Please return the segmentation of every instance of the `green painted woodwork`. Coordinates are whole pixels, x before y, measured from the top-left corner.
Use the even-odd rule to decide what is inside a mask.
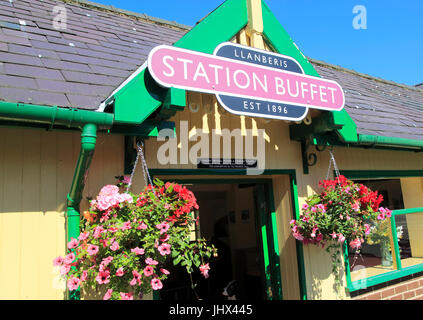
[[[229,0],[226,1],[203,19],[192,29],[178,41],[174,45],[174,46],[210,54],[212,54],[217,45],[225,41],[229,41],[243,28],[247,25],[248,21],[247,0]]]
[[[55,106],[47,106],[27,104],[6,102],[0,101],[0,120],[10,122],[31,123],[48,124],[50,127],[59,126],[71,128],[81,128],[88,123],[94,124],[103,129],[111,128],[114,119],[113,114],[103,113],[85,110],[70,108],[63,108]]]
[[[277,52],[291,57],[298,61],[302,67],[305,74],[313,76],[320,77],[314,67],[302,53],[297,46],[293,41],[277,19],[264,2],[262,1],[263,29],[264,27],[263,34],[267,43]]]
[[[423,263],[409,267],[403,268],[401,263],[399,247],[396,229],[395,215],[410,214],[423,212],[423,207],[417,207],[419,208],[414,208],[395,210],[392,211],[391,223],[391,227],[394,245],[393,249],[396,259],[397,264],[396,265],[397,270],[389,271],[382,274],[355,281],[351,281],[351,278],[348,255],[348,247],[344,242],[344,248],[343,246],[345,268],[347,283],[347,287],[350,292],[367,288],[379,284],[404,277],[415,273],[423,271]],[[397,171],[389,170],[341,170],[340,173],[350,179],[373,179],[411,177],[423,177],[423,170],[401,170]]]
[[[303,244],[299,241],[295,241],[296,244],[297,260],[299,283],[301,300],[307,300],[306,278],[305,274],[304,253],[303,248]],[[299,208],[298,197],[297,180],[295,170],[290,173],[291,195],[291,203],[293,211],[293,218],[297,220],[300,219],[300,210]]]
[[[400,252],[398,241],[398,238],[396,230],[397,230],[395,218],[396,214],[394,214],[390,219],[392,234],[394,248],[393,248],[391,248],[391,253],[393,249],[393,253],[395,254],[396,260],[396,266],[397,270],[402,270],[402,265],[401,261]]]
[[[419,140],[400,138],[371,135],[358,134],[358,143],[364,145],[364,144],[373,145],[381,145],[395,147],[409,147],[419,149],[423,149],[423,140]]]
[[[341,126],[341,128],[337,129],[336,130],[336,131],[340,137],[341,141],[344,143],[356,143],[358,139],[357,136],[357,129],[356,125],[345,109],[342,110],[338,112],[331,112],[331,114],[333,118],[333,122],[335,126]]]
[[[267,224],[266,226],[268,230],[270,245],[271,249],[269,253],[271,262],[271,276],[273,292],[273,300],[283,300],[282,285],[281,277],[280,260],[278,238],[278,227],[277,221],[276,210],[275,206],[273,188],[271,182],[264,185],[267,202],[269,206],[267,215],[271,214],[267,218]]]
[[[361,179],[390,178],[413,177],[423,177],[423,170],[340,170],[340,174],[341,174],[350,179]]]
[[[113,98],[114,99],[115,121],[128,123],[140,124],[150,116],[155,111],[163,105],[159,113],[159,118],[169,119],[176,111],[183,109],[186,104],[185,91],[180,89],[170,88],[169,90],[156,85],[154,81],[148,73],[147,69],[144,69],[116,93]],[[224,3],[199,23],[178,41],[174,44],[174,46],[211,54],[217,45],[222,42],[231,40],[248,22],[248,17],[245,0],[229,0]],[[229,25],[221,21],[232,21]]]
[[[125,123],[140,124],[148,118],[155,110],[161,106],[165,96],[172,93],[167,93],[166,89],[159,86],[154,82],[146,69],[144,69],[117,92],[114,94],[114,105],[115,123]],[[185,98],[182,104],[185,105]],[[177,103],[180,99],[175,99]]]
[[[305,123],[297,124],[293,124],[289,126],[290,132],[290,136],[291,140],[303,140],[308,137],[312,136],[315,134],[321,134],[332,131],[336,129],[341,129],[344,123],[336,122],[332,112],[325,112],[313,119],[311,124],[307,125]]]
[[[270,255],[269,248],[270,247],[269,240],[269,236],[267,230],[267,215],[264,185],[257,185],[254,189],[254,195],[256,207],[257,216],[256,217],[257,233],[261,239],[261,246],[263,257],[263,265],[265,281],[265,294],[267,300],[273,300],[272,274],[271,270],[272,268]]]

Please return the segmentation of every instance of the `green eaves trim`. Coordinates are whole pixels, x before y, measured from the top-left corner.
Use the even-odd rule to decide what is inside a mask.
[[[179,110],[186,105],[185,90],[172,88],[167,90],[158,87],[150,77],[147,69],[144,69],[114,95],[115,119],[116,123],[126,123],[139,124],[146,120],[154,111],[164,104],[165,106],[164,115],[172,115],[172,109]],[[228,0],[211,13],[173,45],[177,47],[188,49],[211,54],[219,43],[231,40],[248,22],[248,16],[246,0]],[[230,20],[230,24],[225,23]]]
[[[264,2],[262,0],[262,4],[263,26],[264,30],[263,32],[264,36],[267,41],[276,52],[289,56],[293,58],[300,63],[305,73],[305,74],[313,76],[320,77],[314,67],[302,53],[297,46],[293,41],[277,19]]]
[[[265,3],[262,1],[264,36],[269,44],[279,53],[290,56],[300,63],[305,73],[305,74],[318,77],[320,76],[314,67],[300,50]],[[352,143],[357,142],[357,135],[356,126],[353,120],[348,114],[346,110],[330,112],[333,115],[334,125],[342,125],[342,128],[336,130],[343,142],[348,143]]]
[[[228,0],[207,16],[182,38],[174,44],[174,46],[210,54],[212,54],[215,48],[222,42],[229,41],[243,28],[247,25],[248,21],[247,0]]]
[[[409,139],[402,138],[390,137],[371,135],[367,135],[359,134],[358,137],[358,143],[361,145],[380,145],[394,147],[406,147],[410,148],[423,149],[423,140]]]

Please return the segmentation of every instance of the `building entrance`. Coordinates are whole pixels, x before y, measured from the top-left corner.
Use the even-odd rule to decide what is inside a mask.
[[[209,184],[204,183],[184,183],[196,196],[199,208],[195,214],[200,218],[200,222],[192,231],[192,239],[203,237],[210,241],[218,250],[218,257],[211,258],[209,262],[210,266],[209,278],[205,279],[199,272],[192,274],[192,281],[195,287],[191,288],[191,279],[182,266],[172,267],[171,276],[160,293],[160,300],[184,300],[199,299],[210,300],[241,299],[257,300],[266,299],[266,264],[263,252],[263,237],[262,233],[263,217],[270,208],[266,200],[264,184],[256,183],[215,183]]]

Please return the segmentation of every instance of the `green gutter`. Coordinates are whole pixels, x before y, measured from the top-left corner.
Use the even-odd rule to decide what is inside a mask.
[[[89,123],[94,124],[99,127],[109,129],[113,124],[114,114],[70,108],[63,108],[55,106],[46,106],[27,104],[4,102],[0,101],[0,120],[34,123],[40,123],[69,127],[80,128]]]
[[[80,203],[85,185],[85,178],[94,153],[96,141],[96,134],[97,128],[95,124],[85,124],[81,134],[81,147],[70,190],[67,196],[67,238],[69,242],[73,238],[78,238],[80,231]],[[79,300],[80,296],[80,290],[70,291],[69,298],[71,300]]]
[[[371,135],[367,135],[359,134],[358,137],[358,144],[362,145],[367,143],[369,146],[378,145],[388,146],[395,147],[406,147],[410,148],[423,149],[423,140],[419,140],[400,138]]]

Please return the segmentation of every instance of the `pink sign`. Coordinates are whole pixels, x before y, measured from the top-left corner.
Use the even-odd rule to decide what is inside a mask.
[[[148,68],[153,78],[161,85],[165,87],[173,87],[186,90],[217,94],[222,94],[241,98],[265,100],[271,102],[302,106],[323,110],[338,111],[343,109],[345,101],[343,90],[337,82],[320,78],[270,67],[202,53],[170,46],[163,45],[154,48],[150,53],[148,59]]]

